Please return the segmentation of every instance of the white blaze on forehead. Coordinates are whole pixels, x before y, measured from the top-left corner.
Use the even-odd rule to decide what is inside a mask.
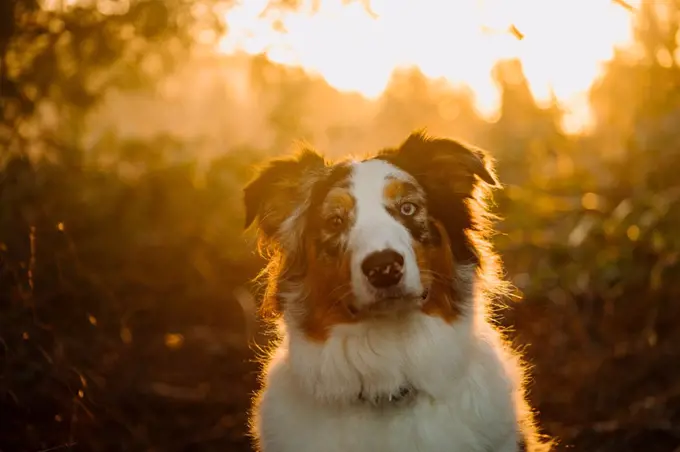
[[[385,187],[389,180],[395,178],[407,181],[414,181],[411,175],[383,160],[371,160],[363,162],[353,163],[352,174],[350,180],[351,190],[355,200],[355,221],[350,232],[349,247],[352,252],[352,281],[355,292],[359,301],[371,299],[372,289],[366,280],[361,270],[361,263],[371,253],[388,249],[394,250],[403,255],[405,261],[403,285],[406,290],[416,293],[422,290],[415,252],[412,245],[412,238],[407,228],[387,211],[387,200],[385,196]]]
[[[370,160],[353,164],[353,172],[350,180],[352,193],[356,202],[356,226],[385,226],[392,224],[402,226],[386,210],[385,188],[390,177],[405,180],[413,179],[409,174],[383,160]]]
[[[382,203],[384,188],[387,182],[388,178],[395,178],[406,181],[413,181],[413,177],[409,174],[397,167],[383,160],[376,159],[367,161],[355,163],[353,165],[353,172],[351,180],[355,190],[355,194],[359,197],[363,195],[369,197],[368,193],[372,193],[379,196]]]

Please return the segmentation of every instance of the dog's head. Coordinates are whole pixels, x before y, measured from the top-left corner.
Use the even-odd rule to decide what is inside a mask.
[[[470,295],[463,281],[471,281],[484,251],[480,249],[474,235],[484,221],[480,193],[484,187],[496,185],[488,157],[483,151],[452,140],[429,138],[421,133],[413,133],[399,148],[383,150],[372,159],[331,164],[311,150],[305,150],[295,158],[272,161],[245,189],[246,227],[256,220],[264,244],[273,251],[269,267],[269,283],[263,306],[267,310],[286,315],[311,337],[322,339],[334,324],[355,322],[365,318],[391,316],[419,310],[451,320],[460,313],[461,305]]]

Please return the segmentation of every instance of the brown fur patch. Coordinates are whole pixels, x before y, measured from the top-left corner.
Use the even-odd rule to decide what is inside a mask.
[[[450,247],[450,240],[442,224],[437,221],[431,222],[437,229],[442,239],[437,245],[426,245],[413,241],[413,245],[421,273],[421,278],[424,284],[430,284],[430,292],[427,300],[421,309],[424,314],[439,317],[451,324],[461,314],[460,301],[454,285],[455,262]]]
[[[350,193],[348,189],[339,187],[336,187],[330,190],[324,202],[324,212],[331,212],[340,211],[344,213],[347,213],[354,209],[355,202],[354,198]]]
[[[383,195],[385,199],[393,202],[404,197],[408,192],[407,185],[404,181],[394,178],[387,181],[384,187]]]
[[[428,201],[428,213],[439,220],[444,226],[451,240],[452,250],[457,262],[476,265],[484,273],[494,272],[490,250],[480,249],[480,245],[484,246],[490,229],[488,223],[493,217],[487,213],[485,200],[490,188],[498,185],[493,172],[492,159],[481,149],[449,139],[429,137],[422,131],[411,134],[398,148],[384,149],[378,157],[400,168],[414,177],[426,194]],[[487,290],[492,288],[487,285]]]
[[[247,188],[246,203],[250,213],[246,218],[246,224],[257,216],[269,263],[260,276],[267,276],[267,283],[260,311],[263,317],[272,319],[280,317],[285,311],[290,312],[301,330],[313,340],[321,341],[326,338],[331,325],[353,321],[348,303],[351,298],[349,255],[345,253],[328,253],[336,249],[342,250],[342,234],[349,224],[356,200],[342,183],[349,173],[346,166],[320,166],[319,159],[309,164],[292,160],[281,160],[272,164]],[[283,231],[279,227],[305,202],[306,210],[295,220],[295,224]],[[326,222],[336,216],[343,218],[340,228]],[[290,300],[284,298],[281,294],[293,294],[302,289],[299,295]],[[306,160],[312,158],[311,154],[306,154]]]
[[[285,179],[276,184],[272,194],[267,198],[262,207],[262,214],[260,222],[260,227],[272,235],[278,228],[292,213],[299,205],[299,197],[298,193],[300,181],[296,179]]]
[[[269,256],[269,263],[262,271],[259,276],[267,276],[267,282],[266,286],[259,309],[260,315],[267,319],[277,317],[282,311],[282,306],[281,301],[278,296],[279,283],[278,279],[281,271],[285,264],[284,255],[278,251]]]
[[[461,154],[443,154],[435,157],[431,163],[432,170],[428,176],[434,183],[444,187],[448,187],[449,192],[453,194],[467,196],[473,191],[477,183],[475,176],[480,172],[484,170],[483,166],[477,161],[475,155]],[[470,169],[478,166],[477,170]]]
[[[307,239],[305,245],[306,258],[309,270],[304,281],[305,286],[308,292],[301,302],[304,303],[304,313],[300,320],[300,328],[310,340],[322,342],[327,339],[332,326],[345,323],[353,323],[357,321],[349,308],[353,295],[351,284],[350,263],[351,256],[349,252],[343,253],[339,261],[333,260],[317,259],[318,253],[313,240]]]
[[[258,221],[258,229],[269,239],[274,238],[277,234],[281,225],[309,195],[309,188],[314,180],[322,176],[328,171],[323,158],[312,150],[304,149],[297,157],[272,161],[244,188],[244,200],[246,211],[245,226],[248,227],[257,217]]]

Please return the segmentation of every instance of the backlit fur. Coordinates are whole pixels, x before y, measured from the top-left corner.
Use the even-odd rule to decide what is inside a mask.
[[[262,376],[263,390],[255,397],[251,419],[251,434],[261,452],[403,452],[475,451],[502,452],[548,449],[539,440],[524,396],[522,363],[487,319],[487,299],[502,291],[495,259],[487,241],[489,218],[483,198],[496,183],[488,156],[480,150],[449,139],[437,139],[415,132],[398,148],[382,150],[373,159],[330,163],[309,149],[295,157],[271,162],[245,190],[246,226],[257,220],[262,246],[268,252],[267,287],[262,306],[263,313],[276,319],[279,339],[266,361]],[[386,289],[371,284],[363,265],[372,254],[389,249],[403,257],[400,282]],[[403,403],[373,404],[365,401],[390,399],[404,387],[414,389]]]

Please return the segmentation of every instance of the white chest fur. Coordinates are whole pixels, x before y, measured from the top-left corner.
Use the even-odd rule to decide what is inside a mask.
[[[516,451],[518,442],[518,425],[514,403],[517,396],[519,371],[512,356],[504,348],[496,333],[485,321],[460,318],[450,326],[439,318],[416,314],[400,323],[344,325],[335,327],[329,339],[323,343],[311,342],[293,330],[288,332],[266,369],[265,386],[255,410],[253,429],[263,452],[331,452],[350,451],[361,452]],[[407,403],[375,408],[358,400],[359,395],[372,396],[397,392],[406,383],[417,389],[416,397]]]

